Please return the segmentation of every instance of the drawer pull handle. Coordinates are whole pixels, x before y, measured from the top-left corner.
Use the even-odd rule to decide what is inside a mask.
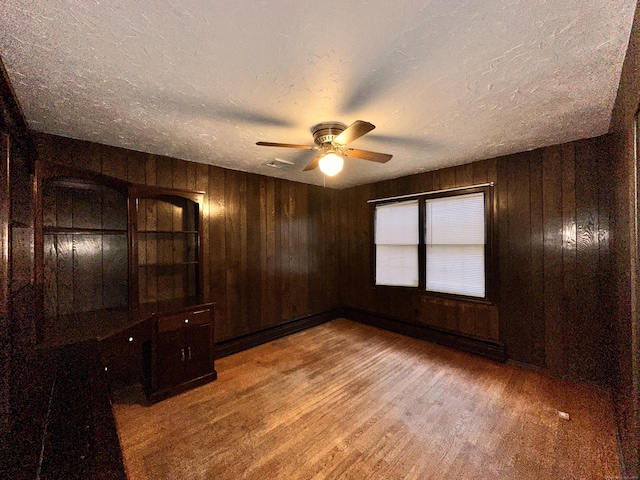
[[[185,350],[183,349],[181,349],[181,361],[184,362],[185,360]]]
[[[191,358],[191,347],[188,347],[188,360],[191,360],[192,356]]]
[[[133,342],[133,337],[129,337],[128,340],[129,342]]]
[[[185,325],[187,323],[189,323],[189,321],[190,320],[186,319],[184,321]]]

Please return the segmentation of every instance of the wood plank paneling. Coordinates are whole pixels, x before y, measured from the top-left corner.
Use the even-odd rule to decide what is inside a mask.
[[[156,185],[169,188],[173,186],[173,174],[172,170],[173,166],[173,162],[171,158],[166,157],[162,156],[155,156],[156,172]]]
[[[267,186],[266,177],[260,177],[258,181],[258,200],[259,214],[257,219],[258,227],[258,247],[260,254],[258,259],[259,263],[259,268],[256,274],[258,282],[259,295],[262,301],[258,307],[257,318],[259,319],[258,324],[262,327],[268,326],[270,317],[269,308],[264,308],[271,302],[268,298],[269,292],[270,281],[268,277],[268,266],[267,268],[268,258],[267,248],[268,240],[268,222],[269,216],[267,213],[268,208],[267,195]]]
[[[535,351],[535,365],[544,366],[545,362],[545,349],[544,314],[544,254],[543,231],[543,207],[542,184],[542,150],[532,151],[529,163],[530,181],[530,198],[529,202],[530,218],[530,231],[531,281],[531,296],[529,300],[530,322],[533,326],[532,331],[533,350]]]
[[[101,309],[103,304],[103,294],[102,275],[99,274],[102,268],[102,256],[103,248],[101,235],[73,235],[72,239],[73,245],[73,312],[91,311]]]
[[[604,215],[599,215],[602,237],[611,239],[610,243],[604,242],[600,249],[603,267],[610,261],[612,269],[609,279],[606,273],[601,276],[602,296],[602,318],[610,319],[612,327],[608,336],[614,344],[614,355],[610,356],[614,371],[611,391],[615,402],[622,455],[627,467],[626,475],[630,478],[640,477],[640,272],[639,204],[640,180],[638,168],[638,137],[637,114],[640,101],[640,2],[635,6],[635,14],[611,119],[611,151],[606,153],[606,159],[598,162],[600,177],[603,181],[599,194],[602,203],[614,206],[607,226],[604,222]],[[605,225],[612,230],[606,232]]]
[[[202,206],[202,213],[203,223],[202,225],[203,239],[210,239],[210,222],[211,198],[209,190],[208,165],[196,164],[195,181],[195,190],[205,192],[204,203]],[[210,264],[210,241],[203,241],[200,247],[203,254],[203,264],[201,267],[203,271],[203,299],[205,303],[211,302]]]
[[[578,302],[576,286],[576,270],[577,254],[575,180],[576,176],[575,167],[575,144],[567,144],[562,146],[562,197],[563,247],[562,254],[563,262],[562,315],[570,318],[571,322],[564,326],[562,342],[565,350],[565,371],[572,376],[577,374],[577,365],[571,360],[575,355],[575,350],[579,347],[577,338],[572,333],[577,318],[578,308]]]
[[[225,176],[225,188],[224,192],[225,216],[224,232],[225,236],[226,254],[224,267],[226,268],[226,322],[219,326],[221,338],[231,338],[234,333],[234,323],[242,321],[241,312],[241,269],[242,265],[241,226],[242,220],[240,174],[234,171],[226,171]],[[242,330],[236,326],[235,330]]]
[[[227,326],[227,271],[226,266],[227,260],[226,233],[225,229],[227,212],[225,205],[225,170],[211,166],[208,170],[209,220],[209,233],[208,242],[205,236],[205,242],[209,244],[209,255],[208,259],[211,299],[216,302],[215,315],[215,340],[225,339],[225,335],[229,336]]]
[[[345,304],[409,322],[442,327],[474,336],[504,340],[513,359],[548,367],[552,372],[592,378],[603,366],[583,361],[580,344],[586,342],[597,360],[608,347],[593,339],[600,328],[592,311],[604,312],[598,293],[608,281],[609,210],[612,201],[610,192],[599,184],[603,167],[601,160],[607,149],[592,142],[608,145],[607,140],[587,140],[576,157],[576,144],[563,145],[339,191],[211,167],[196,165],[160,156],[127,152],[123,157],[122,150],[39,134],[39,141],[46,156],[66,159],[71,149],[82,151],[86,162],[98,169],[115,157],[115,174],[147,185],[176,186],[205,190],[204,222],[205,298],[216,302],[216,341],[227,340],[290,320],[296,317]],[[406,289],[371,289],[372,261],[370,211],[365,200],[486,182],[494,181],[497,294],[494,305],[433,298]],[[71,223],[73,204],[55,203],[59,223]],[[157,292],[151,276],[145,287],[150,295]],[[64,292],[65,278],[57,279],[56,293]],[[126,158],[129,164],[125,170],[116,158]],[[589,295],[599,300],[582,302]],[[599,169],[598,175],[582,175]],[[158,255],[147,248],[145,255]],[[581,243],[584,234],[591,240]],[[587,282],[579,283],[585,273]]]
[[[288,231],[289,261],[288,280],[288,303],[289,311],[288,318],[290,318],[298,316],[298,303],[301,286],[298,277],[300,265],[299,246],[299,226],[297,219],[299,212],[298,185],[293,183],[289,185],[289,226]]]
[[[127,150],[116,148],[109,149],[108,153],[104,150],[97,147],[100,151],[96,154],[103,158],[101,164],[102,166],[102,174],[122,180],[127,180],[128,172],[128,167]],[[91,161],[89,161],[88,166],[91,167]],[[81,165],[86,168],[82,163]]]
[[[173,158],[171,160],[171,173],[172,187],[179,189],[187,189],[187,165],[189,162]]]
[[[287,182],[280,182],[280,202],[281,210],[280,233],[281,263],[280,267],[281,277],[281,286],[280,295],[282,300],[281,305],[281,320],[293,317],[293,311],[291,303],[291,279],[292,235],[291,233],[292,227],[290,192],[291,185]]]
[[[598,364],[604,360],[604,340],[607,335],[604,322],[599,316],[598,306],[600,299],[598,293],[599,229],[598,218],[597,144],[591,141],[576,142],[575,151],[575,168],[578,173],[575,180],[576,192],[576,293],[578,298],[577,307],[577,317],[570,334],[575,336],[580,347],[574,351],[572,360],[580,377],[589,377],[590,373],[598,371]]]
[[[265,256],[261,248],[261,227],[260,180],[257,175],[248,175],[246,185],[246,222],[247,228],[246,255],[246,280],[244,280],[246,286],[245,297],[243,301],[247,304],[247,319],[252,319],[258,327],[262,327],[261,305],[262,303],[262,275],[261,277],[262,263],[261,259]],[[247,325],[247,332],[251,331],[251,327]]]
[[[56,239],[57,287],[57,295],[58,315],[64,315],[73,312],[73,235],[58,235]]]
[[[458,167],[454,169],[456,187],[469,186],[474,184],[474,164],[467,164]],[[483,162],[475,162],[481,164]]]
[[[274,323],[278,323],[282,320],[283,290],[283,283],[282,279],[283,273],[283,265],[285,260],[284,255],[282,237],[283,217],[282,194],[282,187],[283,181],[277,178],[274,182],[274,219],[275,223],[274,236],[274,246],[275,250],[274,267],[274,279],[273,277],[275,301]]]
[[[297,184],[297,213],[295,221],[298,227],[298,252],[297,256],[299,260],[296,276],[299,287],[297,294],[298,309],[294,316],[296,317],[310,314],[309,301],[310,292],[309,289],[309,279],[311,272],[309,265],[309,251],[310,235],[309,228],[311,221],[308,208],[309,186],[305,184]]]
[[[562,150],[558,147],[549,147],[543,150],[543,230],[544,252],[543,256],[544,268],[543,276],[544,280],[545,348],[545,366],[552,372],[559,374],[564,370],[564,348],[562,340],[562,266],[563,225],[562,218]]]
[[[534,326],[531,321],[531,237],[530,186],[529,155],[521,154],[507,160],[507,167],[509,187],[508,194],[508,234],[509,250],[505,277],[501,279],[504,284],[509,286],[509,290],[502,298],[504,307],[511,312],[511,320],[501,331],[502,339],[508,343],[519,354],[517,359],[524,362],[538,364],[535,350],[531,347],[536,340]]]
[[[278,315],[276,306],[278,302],[278,298],[276,292],[279,286],[276,277],[276,261],[278,253],[276,249],[277,236],[276,229],[276,182],[274,178],[263,178],[264,192],[264,198],[261,191],[261,203],[264,202],[265,208],[264,212],[265,216],[264,226],[265,230],[265,260],[263,263],[265,266],[264,276],[266,284],[266,288],[262,288],[264,292],[262,306],[264,313],[262,325],[269,326],[277,324]]]
[[[606,344],[603,321],[608,315],[600,304],[610,305],[601,296],[603,279],[611,269],[608,257],[609,240],[606,228],[598,223],[608,219],[612,201],[598,169],[607,158],[608,138],[599,138],[478,162],[468,165],[446,169],[337,192],[340,206],[336,223],[340,237],[344,237],[337,257],[339,265],[346,265],[349,271],[340,278],[341,303],[402,321],[439,327],[474,336],[503,340],[510,356],[514,360],[547,368],[557,374],[603,382],[609,370],[606,366],[611,346]],[[372,284],[366,273],[358,274],[375,253],[360,247],[358,227],[361,217],[369,217],[364,192],[371,188],[371,197],[378,198],[494,181],[494,232],[496,243],[495,265],[497,270],[495,305],[485,305],[457,300],[431,297],[427,294],[405,289],[381,288],[375,290],[374,298],[367,301],[363,286]]]
[[[148,153],[145,157],[145,184],[151,186],[157,185],[157,164],[156,157]]]
[[[127,181],[132,183],[144,185],[146,181],[146,162],[147,154],[135,151],[126,151],[127,173]]]
[[[198,164],[189,161],[184,163],[186,164],[186,173],[185,188],[188,190],[199,190],[196,188],[197,166]]]

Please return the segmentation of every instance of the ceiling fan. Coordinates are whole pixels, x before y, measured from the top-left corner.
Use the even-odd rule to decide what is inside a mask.
[[[315,145],[305,145],[264,142],[260,141],[255,144],[261,146],[279,147],[309,150],[320,150],[323,152],[316,156],[302,171],[312,170],[319,166],[321,171],[330,177],[341,171],[344,163],[343,156],[382,163],[389,161],[393,155],[350,148],[346,145],[361,137],[375,128],[373,124],[358,119],[349,126],[339,122],[326,122],[320,123],[311,128]]]

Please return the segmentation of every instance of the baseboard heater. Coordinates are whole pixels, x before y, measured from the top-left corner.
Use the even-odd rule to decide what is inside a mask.
[[[215,348],[215,358],[222,358],[227,356],[332,320],[339,318],[343,318],[391,331],[444,346],[453,348],[504,363],[507,359],[506,348],[503,343],[486,339],[464,335],[456,332],[429,326],[412,324],[366,311],[350,307],[341,307],[320,313],[304,316],[279,325],[238,337],[216,343]]]
[[[460,333],[430,326],[413,324],[351,307],[343,307],[339,309],[342,317],[365,324],[424,340],[444,346],[453,348],[504,363],[507,359],[506,347],[504,343],[492,340],[460,334]]]

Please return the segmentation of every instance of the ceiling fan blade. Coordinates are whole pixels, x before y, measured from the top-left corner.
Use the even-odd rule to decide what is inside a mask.
[[[290,148],[308,150],[312,150],[317,148],[314,146],[307,145],[289,144],[269,142],[265,142],[259,141],[261,142],[256,142],[256,145],[263,146],[277,147]]]
[[[344,154],[348,157],[356,158],[366,160],[372,161],[380,163],[385,163],[389,161],[393,155],[381,153],[368,151],[349,148],[344,150]]]
[[[374,129],[375,127],[374,125],[368,122],[357,120],[348,127],[333,140],[336,144],[345,145],[352,142],[357,139]]]
[[[323,153],[319,155],[310,162],[303,170],[304,171],[309,171],[314,169],[317,168],[320,160],[325,154]]]

